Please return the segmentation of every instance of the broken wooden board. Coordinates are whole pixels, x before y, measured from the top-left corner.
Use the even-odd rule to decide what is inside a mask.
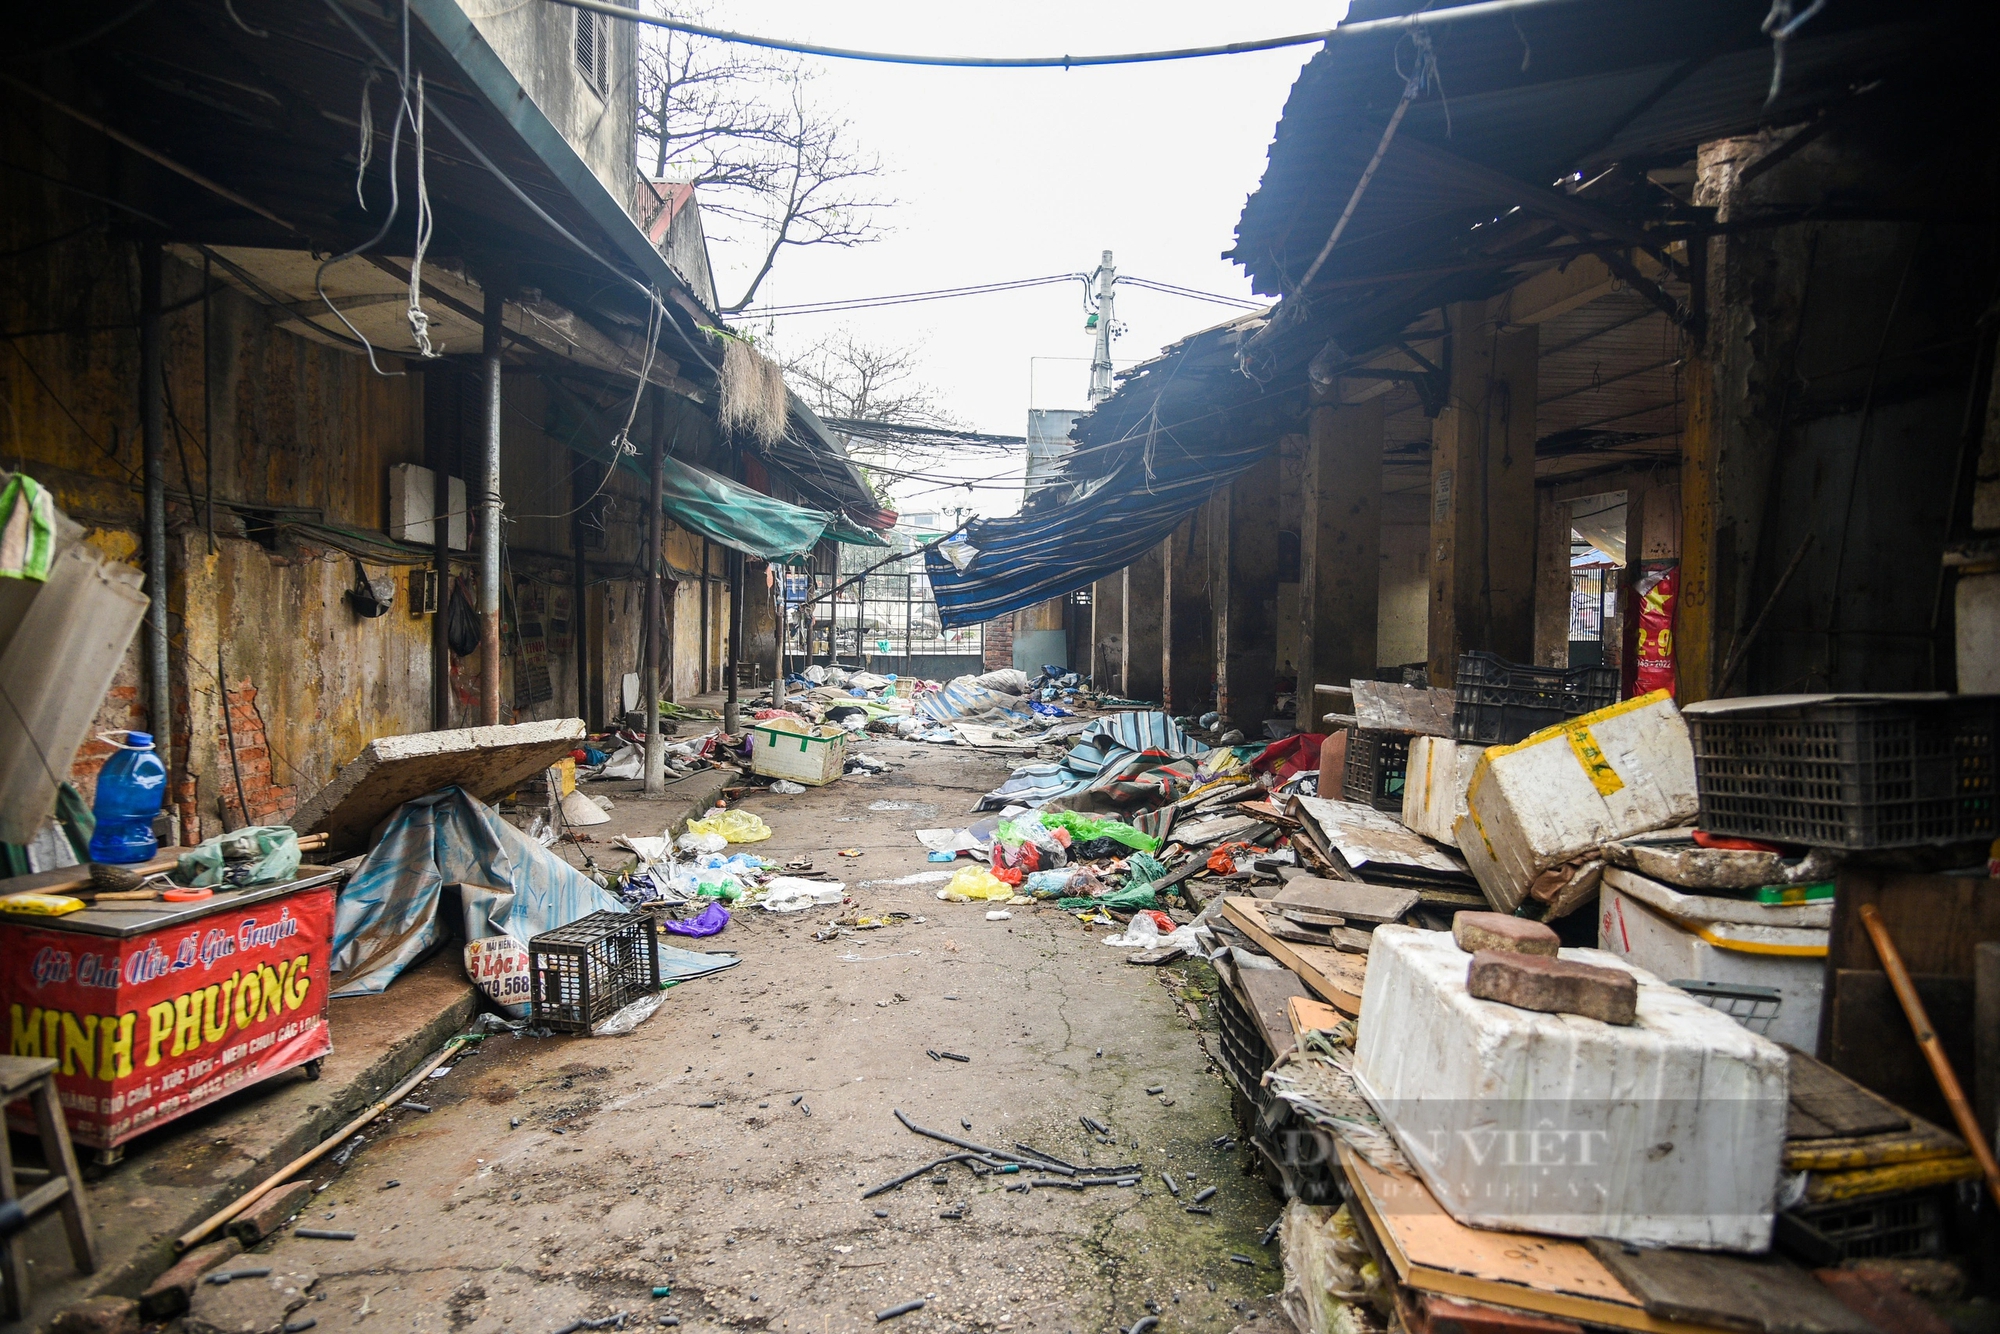
[[[1652,1316],[1768,1334],[1873,1334],[1874,1326],[1850,1310],[1809,1272],[1775,1257],[1753,1257],[1680,1249],[1626,1248],[1613,1240],[1591,1239],[1587,1244],[1591,1252]]]
[[[1309,999],[1308,991],[1298,976],[1289,970],[1269,968],[1239,968],[1237,972],[1240,988],[1274,1058],[1293,1045],[1295,1040],[1288,1016],[1292,1001]]]
[[[1369,1225],[1402,1283],[1413,1289],[1649,1334],[1712,1334],[1723,1326],[1667,1319],[1652,1314],[1582,1243],[1543,1235],[1470,1228],[1451,1219],[1419,1179],[1407,1173],[1379,1171],[1341,1143],[1337,1156]]]
[[[586,736],[582,719],[568,718],[518,724],[387,736],[371,741],[335,778],[299,808],[290,823],[300,833],[323,831],[329,835],[329,847],[342,853],[367,848],[375,826],[404,803],[454,785],[481,802],[491,802],[517,788],[570,753]]]
[[[1295,794],[1289,808],[1293,815],[1321,831],[1327,844],[1359,874],[1376,864],[1389,868],[1407,868],[1470,884],[1472,879],[1464,862],[1448,850],[1428,842],[1389,814],[1361,804]]]
[[[1304,995],[1292,997],[1287,1006],[1287,1016],[1295,1038],[1308,1031],[1334,1029],[1343,1018],[1333,1007]]]
[[[1300,907],[1343,918],[1348,922],[1385,923],[1399,922],[1420,900],[1420,894],[1415,890],[1301,876],[1290,878],[1274,897],[1274,903]]]
[[[1387,682],[1356,680],[1351,683],[1354,715],[1359,728],[1436,736],[1448,739],[1454,737],[1455,692],[1449,689],[1416,687]]]
[[[1262,906],[1258,900],[1229,896],[1223,900],[1223,918],[1265,952],[1296,973],[1320,997],[1348,1016],[1358,1017],[1365,978],[1365,956],[1342,953],[1331,946],[1289,942],[1274,936],[1264,925]]]
[[[1286,920],[1301,926],[1323,930],[1347,925],[1346,918],[1337,915],[1306,908],[1291,907],[1281,909],[1279,915]]]
[[[1869,1136],[1910,1129],[1910,1118],[1890,1102],[1800,1050],[1787,1046],[1789,1110],[1787,1140],[1846,1138]]]

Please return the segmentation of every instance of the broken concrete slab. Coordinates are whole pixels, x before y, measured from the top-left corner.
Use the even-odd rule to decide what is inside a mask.
[[[139,1314],[145,1321],[164,1321],[184,1313],[190,1305],[195,1288],[206,1273],[242,1253],[241,1243],[233,1235],[191,1251],[151,1284],[139,1297]]]
[[[1578,1015],[1627,1027],[1635,1022],[1638,990],[1634,975],[1622,970],[1557,958],[1484,949],[1471,957],[1466,986],[1470,996],[1537,1012]]]
[[[238,1261],[211,1272],[195,1290],[182,1326],[190,1334],[267,1334],[284,1326],[287,1317],[312,1301],[311,1289],[320,1281],[316,1271],[294,1264],[243,1263],[259,1257],[239,1257]],[[227,1282],[218,1282],[225,1275],[243,1269],[268,1269],[267,1273],[236,1278]]]
[[[1553,929],[1542,923],[1507,915],[1487,912],[1461,911],[1454,915],[1452,926],[1453,939],[1461,949],[1470,954],[1485,950],[1557,957],[1561,940]]]
[[[489,802],[512,791],[578,747],[587,732],[582,719],[570,718],[500,726],[417,733],[375,739],[323,789],[300,807],[291,824],[299,833],[326,832],[330,849],[343,853],[363,851],[375,827],[401,804],[448,786],[458,786],[479,800]]]
[[[1307,875],[1291,877],[1275,897],[1275,902],[1312,909],[1353,922],[1378,923],[1397,922],[1422,900],[1417,890],[1325,879]]]

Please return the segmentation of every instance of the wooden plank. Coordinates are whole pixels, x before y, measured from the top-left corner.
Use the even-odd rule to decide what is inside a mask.
[[[1341,1020],[1342,1016],[1331,1006],[1302,994],[1292,998],[1287,1004],[1287,1016],[1291,1030],[1295,1038],[1308,1031],[1333,1029]]]
[[[2000,879],[1888,873],[1850,866],[1840,870],[1828,956],[1829,982],[1839,969],[1877,970],[1881,964],[1859,918],[1859,907],[1865,903],[1876,905],[1910,972],[1971,979],[1975,972],[1975,949],[1980,942],[2000,941]]]
[[[1897,1107],[1830,1067],[1793,1048],[1787,1047],[1789,1111],[1787,1140],[1867,1136],[1908,1129],[1911,1121]]]
[[[1343,954],[1331,947],[1292,943],[1278,939],[1264,928],[1261,906],[1256,900],[1229,896],[1223,900],[1223,915],[1228,924],[1242,932],[1266,953],[1294,971],[1319,996],[1345,1014],[1358,1018],[1365,976],[1365,957]]]
[[[1951,1113],[1884,972],[1845,968],[1836,972],[1830,998],[1832,1012],[1828,1029],[1827,1064],[1908,1112],[1936,1123],[1950,1123]],[[1972,979],[1920,973],[1912,979],[1955,1071],[1972,1070],[1972,1030],[1973,984]]]
[[[1650,1334],[1712,1334],[1724,1327],[1655,1317],[1582,1243],[1543,1235],[1470,1228],[1451,1218],[1415,1175],[1377,1170],[1343,1144],[1337,1148],[1338,1160],[1376,1236],[1381,1240],[1399,1280],[1414,1289]]]
[[[1981,942],[1975,950],[1974,1049],[1975,1102],[1981,1125],[1989,1136],[1996,1136],[1996,1126],[2000,1126],[2000,943]]]
[[[1455,692],[1449,689],[1412,687],[1395,683],[1356,680],[1352,686],[1354,715],[1360,728],[1429,735],[1446,738],[1454,736]]]
[[[1355,922],[1384,923],[1399,922],[1421,899],[1416,890],[1295,876],[1275,896],[1275,903],[1313,909]]]
[[[1289,1020],[1289,1006],[1294,1001],[1309,998],[1308,990],[1300,978],[1289,970],[1243,968],[1238,970],[1239,983],[1249,1009],[1261,1027],[1268,1047],[1274,1057],[1295,1044],[1295,1036]]]
[[[1870,1324],[1852,1312],[1808,1272],[1775,1257],[1756,1258],[1680,1249],[1627,1249],[1615,1241],[1591,1239],[1588,1250],[1640,1301],[1648,1313],[1668,1319],[1699,1322],[1750,1331],[1783,1331],[1787,1334],[1878,1334]]]

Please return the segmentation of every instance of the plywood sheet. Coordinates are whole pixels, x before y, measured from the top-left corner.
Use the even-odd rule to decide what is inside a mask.
[[[1547,1236],[1470,1228],[1450,1217],[1415,1175],[1377,1170],[1341,1144],[1338,1160],[1401,1281],[1410,1288],[1619,1328],[1671,1334],[1718,1330],[1721,1326],[1662,1318],[1647,1312],[1638,1298],[1582,1243]]]
[[[1307,877],[1294,877],[1275,896],[1276,903],[1315,909],[1350,921],[1376,923],[1397,922],[1421,901],[1417,890]]]
[[[1790,1101],[1787,1140],[1868,1136],[1909,1129],[1910,1119],[1893,1105],[1805,1053],[1789,1047],[1788,1092]]]

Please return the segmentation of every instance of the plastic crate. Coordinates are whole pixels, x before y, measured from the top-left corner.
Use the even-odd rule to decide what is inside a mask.
[[[1786,1211],[1777,1216],[1774,1243],[1779,1249],[1816,1266],[1831,1266],[1847,1260],[1920,1257],[1943,1254],[1947,1239],[1946,1196],[1937,1187]]]
[[[1620,678],[1616,667],[1546,668],[1517,664],[1483,651],[1468,651],[1459,656],[1455,686],[1454,731],[1458,740],[1490,744],[1510,744],[1571,718],[1618,703]]]
[[[1669,984],[1694,996],[1712,1009],[1728,1015],[1753,1032],[1768,1036],[1782,1009],[1783,996],[1779,989],[1742,983],[1730,983],[1689,979],[1675,979]]]
[[[586,1032],[631,1002],[661,989],[662,982],[654,939],[654,918],[646,912],[600,911],[529,939],[530,999],[534,1024],[554,1030]]]
[[[842,777],[846,755],[846,730],[839,728],[822,728],[812,735],[761,725],[749,727],[752,772],[764,776],[795,781],[808,786],[826,785]]]
[[[2000,828],[2000,696],[1774,698],[1768,705],[1739,699],[1691,706],[1686,715],[1695,756],[1701,827],[1711,833],[1847,850],[1879,849],[1994,838]]]
[[[1411,736],[1401,732],[1371,729],[1356,729],[1349,732],[1342,788],[1342,799],[1401,816]]]

